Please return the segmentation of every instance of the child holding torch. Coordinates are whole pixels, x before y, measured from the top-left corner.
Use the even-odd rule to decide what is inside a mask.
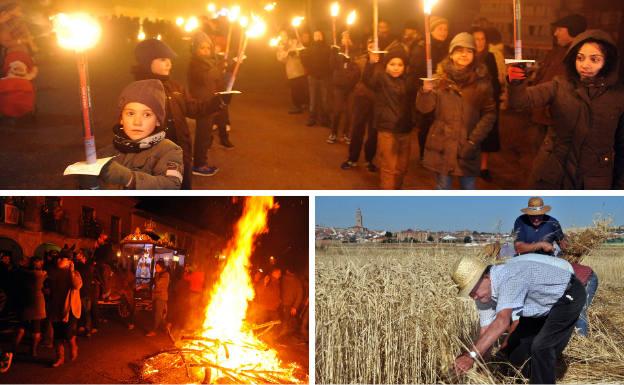
[[[363,80],[375,94],[374,109],[374,127],[378,130],[377,141],[377,155],[379,159],[380,173],[380,188],[385,189],[401,189],[408,166],[410,153],[410,135],[412,128],[412,110],[416,91],[415,80],[406,75],[407,56],[403,48],[399,47],[386,53],[381,64],[379,54],[371,52],[369,56],[369,62],[364,70]]]
[[[191,189],[192,173],[192,147],[190,131],[186,121],[186,117],[193,118],[208,116],[225,108],[229,102],[230,95],[216,96],[207,100],[197,100],[190,97],[179,83],[170,78],[170,74],[172,67],[172,60],[178,56],[173,50],[162,41],[155,39],[148,39],[139,43],[134,50],[137,64],[132,71],[136,80],[153,79],[160,80],[163,84],[166,97],[166,114],[164,122],[167,138],[180,146],[183,151],[184,177],[182,183],[182,189]]]
[[[448,189],[452,188],[453,176],[458,177],[462,189],[476,189],[476,178],[480,173],[480,145],[492,128],[496,119],[496,107],[493,97],[493,92],[487,68],[481,64],[477,65],[474,59],[476,48],[473,35],[463,32],[454,37],[450,45],[449,56],[439,64],[434,87],[434,81],[424,80],[423,88],[417,93],[416,106],[423,115],[434,111],[434,120],[426,139],[423,166],[436,174],[437,189]]]
[[[106,164],[100,173],[99,180],[105,187],[131,189],[179,189],[183,181],[183,160],[182,149],[171,141],[165,138],[165,91],[161,82],[153,79],[134,82],[127,86],[120,95],[118,105],[120,122],[113,128],[114,134],[113,145],[103,149],[100,153],[110,155],[115,154],[114,158]]]
[[[589,30],[577,36],[570,46],[564,61],[566,76],[557,76],[551,81],[530,87],[526,83],[526,73],[523,67],[513,65],[508,68],[510,107],[520,110],[533,109],[549,106],[553,120],[534,162],[530,182],[533,189],[624,189],[624,90],[618,78],[618,51],[613,40],[605,31]]]

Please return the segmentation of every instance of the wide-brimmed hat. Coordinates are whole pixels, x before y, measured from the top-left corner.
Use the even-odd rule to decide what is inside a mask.
[[[478,283],[487,267],[486,263],[476,257],[466,256],[458,260],[455,265],[451,274],[451,278],[459,288],[458,297],[468,297],[471,292]]]
[[[551,206],[547,205],[544,205],[543,199],[540,197],[531,197],[528,202],[528,207],[520,210],[527,215],[535,216],[533,215],[543,215],[551,210]]]

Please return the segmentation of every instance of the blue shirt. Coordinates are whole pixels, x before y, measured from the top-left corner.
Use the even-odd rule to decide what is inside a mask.
[[[572,275],[569,271],[557,266],[542,262],[537,262],[530,260],[518,260],[504,264],[492,266],[490,272],[492,299],[488,304],[477,303],[477,307],[480,317],[480,325],[484,327],[492,323],[499,312],[505,309],[512,309],[512,320],[521,317],[539,317],[546,316],[555,303],[559,300],[565,291]],[[555,258],[546,256],[542,258]]]
[[[554,218],[544,214],[543,222],[537,227],[533,226],[530,221],[530,216],[525,214],[517,218],[514,224],[513,232],[515,235],[515,242],[534,243],[544,241],[551,243],[559,242],[565,237],[559,222]],[[540,250],[534,252],[541,254],[550,254]]]

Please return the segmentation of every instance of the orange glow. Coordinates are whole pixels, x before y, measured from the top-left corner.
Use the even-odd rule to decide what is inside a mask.
[[[250,265],[250,257],[254,250],[257,237],[268,231],[267,222],[269,213],[279,208],[273,197],[246,197],[244,203],[243,214],[236,225],[234,236],[229,242],[223,253],[226,257],[225,265],[216,284],[211,291],[211,300],[205,311],[205,317],[200,336],[214,346],[210,349],[203,349],[203,356],[218,367],[240,371],[252,370],[280,372],[291,383],[301,382],[292,374],[296,364],[283,366],[277,356],[277,352],[255,336],[252,330],[252,325],[245,321],[249,301],[253,299],[255,294],[249,271]],[[220,368],[206,368],[210,373],[209,377],[213,383],[227,378]],[[186,344],[187,348],[200,349],[203,342],[193,341]]]

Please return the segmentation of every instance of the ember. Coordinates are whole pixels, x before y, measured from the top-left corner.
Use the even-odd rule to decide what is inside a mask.
[[[258,326],[246,322],[245,318],[249,301],[254,298],[254,291],[249,272],[249,259],[254,247],[254,241],[261,234],[267,231],[267,219],[269,212],[278,208],[272,197],[249,197],[245,200],[243,214],[236,225],[235,234],[223,253],[227,256],[227,261],[211,293],[211,300],[206,309],[203,327],[192,336],[183,336],[176,349],[160,353],[145,360],[142,372],[143,380],[151,382],[185,382],[189,380],[206,383],[301,383],[308,378],[298,379],[295,374],[299,368],[294,362],[284,366],[277,357],[277,351],[258,338],[262,329],[273,327],[274,322]]]

